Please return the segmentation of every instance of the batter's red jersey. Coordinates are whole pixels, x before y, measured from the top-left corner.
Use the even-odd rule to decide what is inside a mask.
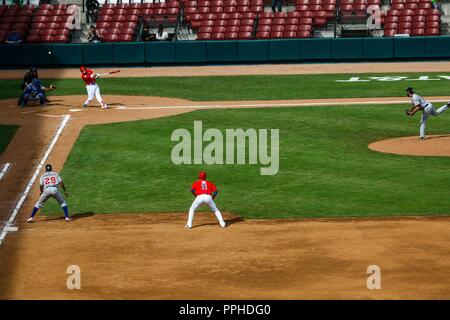
[[[196,180],[192,185],[191,191],[192,189],[198,197],[198,195],[206,194],[211,195],[215,192],[217,191],[217,190],[216,186],[212,183],[208,181],[204,180]]]
[[[81,78],[85,83],[87,85],[95,84],[96,82],[93,71],[89,69],[85,69],[85,73],[82,73]]]

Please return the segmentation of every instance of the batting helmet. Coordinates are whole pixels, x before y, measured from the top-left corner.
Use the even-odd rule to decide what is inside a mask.
[[[206,180],[206,172],[202,171],[198,174],[200,175],[197,177],[201,180]]]
[[[52,165],[51,164],[47,164],[45,170],[46,168],[46,172],[51,172],[52,170]]]

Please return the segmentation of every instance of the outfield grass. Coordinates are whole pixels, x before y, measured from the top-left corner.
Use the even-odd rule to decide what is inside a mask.
[[[388,82],[373,81],[369,82],[343,83],[334,82],[337,80],[349,79],[353,74],[328,74],[326,75],[293,75],[271,76],[228,76],[194,77],[159,77],[137,78],[116,78],[100,79],[99,83],[103,94],[160,96],[180,98],[197,101],[256,100],[330,98],[377,97],[405,96],[405,87],[414,86],[422,96],[443,95],[450,95],[449,80],[433,81],[416,81],[408,80]],[[82,81],[78,79],[46,79],[42,82],[47,85],[51,83],[58,85],[58,89],[49,95],[85,95],[86,91]],[[0,80],[0,85],[3,89],[0,93],[0,99],[17,97],[20,93],[19,88],[21,81],[17,80]],[[439,75],[449,75],[444,73],[402,73],[400,74],[388,74],[407,76],[411,79],[416,79],[420,76],[427,75],[433,78]],[[362,79],[367,77],[386,76],[386,74],[362,74],[358,76]]]
[[[219,188],[218,206],[224,211],[232,212],[250,218],[323,217],[417,215],[450,215],[450,202],[448,182],[450,178],[450,158],[389,155],[370,151],[366,146],[371,142],[383,139],[417,134],[419,120],[417,116],[410,122],[403,113],[404,106],[367,106],[224,110],[204,110],[160,119],[89,126],[83,130],[64,167],[62,175],[71,192],[69,204],[72,213],[158,212],[187,212],[193,198],[188,191],[199,169],[206,169],[210,178]],[[280,128],[280,172],[274,176],[260,176],[259,171],[260,165],[185,165],[177,166],[171,163],[171,149],[176,143],[170,141],[172,131],[177,128],[192,129],[194,120],[203,120],[204,129],[212,127],[222,130],[229,128]],[[450,132],[450,114],[444,114],[440,117],[429,119],[428,134]],[[60,209],[53,203],[43,212],[60,214]]]
[[[10,141],[13,137],[18,128],[18,126],[4,125],[0,125],[0,155],[1,155],[8,145]],[[0,166],[2,165],[0,162]]]

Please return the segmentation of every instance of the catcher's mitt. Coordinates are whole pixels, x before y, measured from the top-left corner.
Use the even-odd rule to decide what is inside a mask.
[[[51,90],[55,90],[57,88],[56,85],[51,84],[49,88]]]

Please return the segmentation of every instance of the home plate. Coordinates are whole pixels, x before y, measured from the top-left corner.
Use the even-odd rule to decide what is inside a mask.
[[[69,109],[70,112],[78,112],[83,111],[83,109]]]

